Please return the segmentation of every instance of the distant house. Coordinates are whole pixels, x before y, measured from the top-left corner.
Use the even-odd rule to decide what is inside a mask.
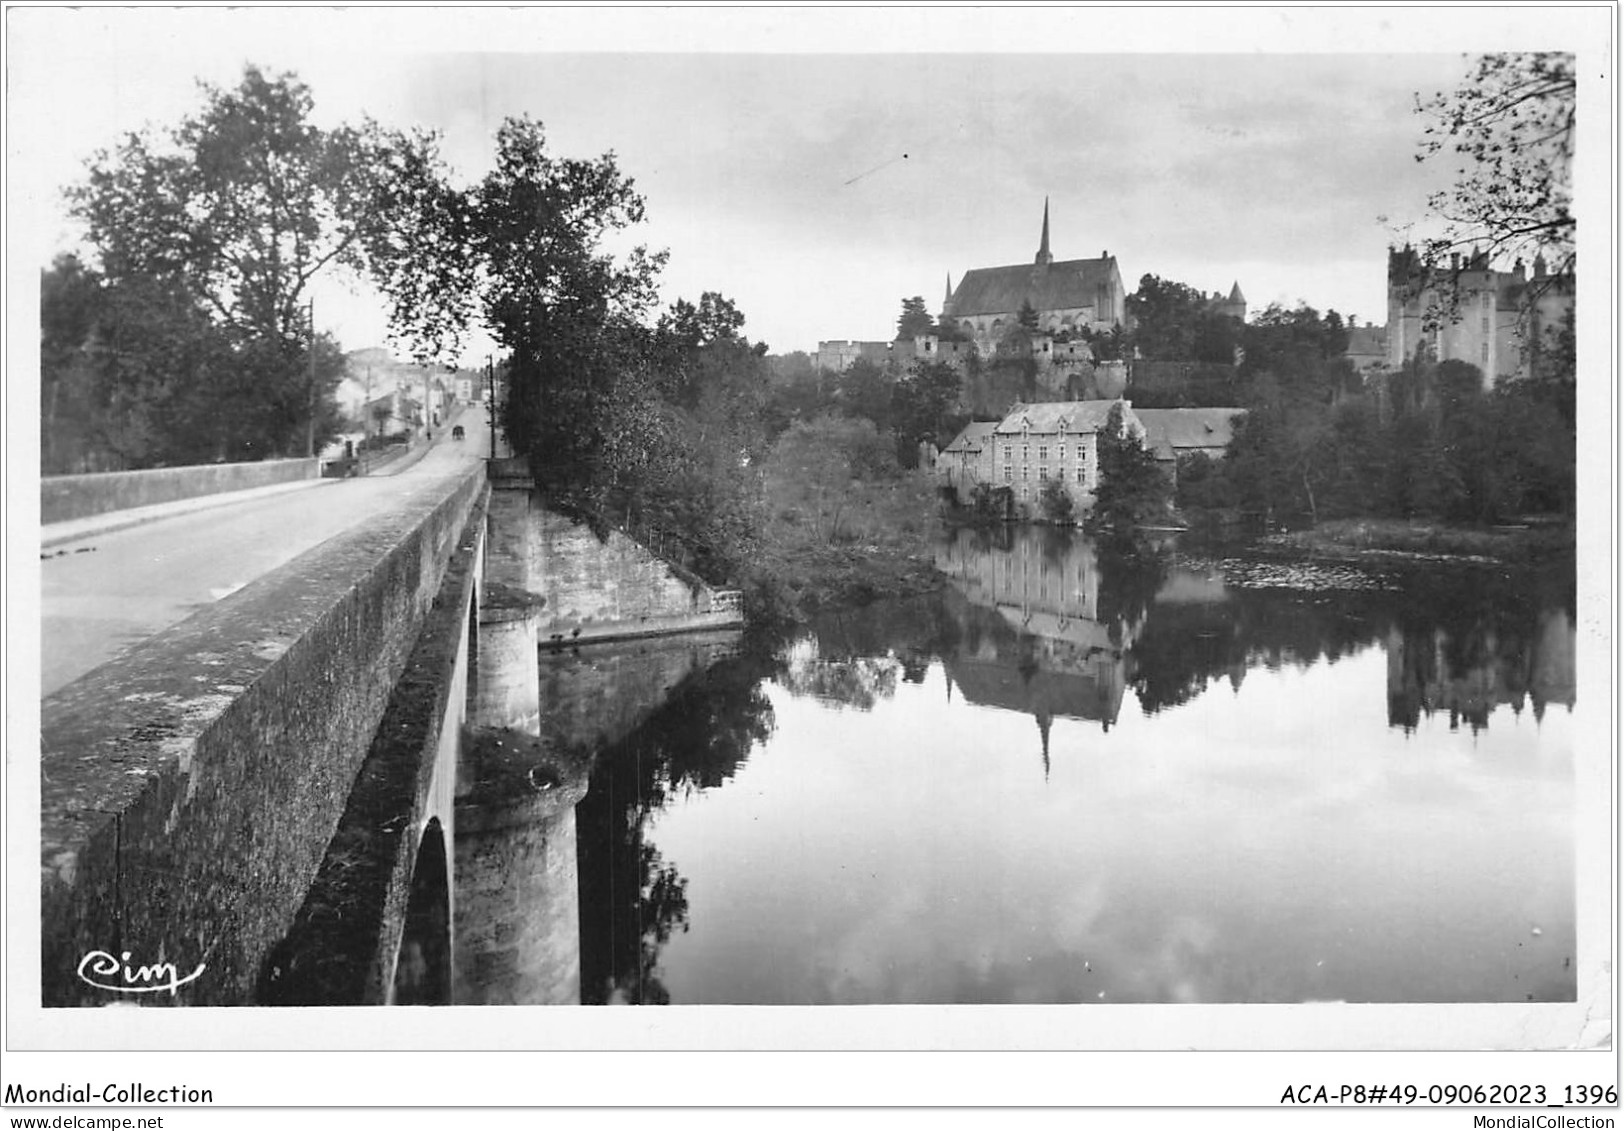
[[[1090,400],[1016,405],[996,427],[992,436],[995,485],[1010,487],[1019,514],[1030,517],[1038,512],[1040,494],[1050,482],[1058,482],[1070,497],[1075,511],[1079,513],[1093,506],[1099,479],[1099,434],[1105,430],[1113,406],[1120,406],[1126,432],[1143,438],[1144,427],[1126,400]]]
[[[962,505],[970,502],[976,484],[989,483],[993,480],[993,435],[998,422],[971,422],[940,454],[935,464],[941,486],[954,492],[956,501]]]
[[[422,404],[398,388],[367,401],[363,407],[363,421],[368,435],[381,436],[404,431],[421,425],[423,421]]]
[[[1234,422],[1244,411],[1237,408],[1181,408],[1177,409],[1136,409],[1135,413],[1145,429],[1144,444],[1176,485],[1178,461],[1183,457],[1202,454],[1214,459],[1222,459],[1234,432]]]

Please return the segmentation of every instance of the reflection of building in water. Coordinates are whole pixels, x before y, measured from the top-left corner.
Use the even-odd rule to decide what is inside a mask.
[[[1038,721],[1046,769],[1050,724],[1055,716],[1095,720],[1108,729],[1117,719],[1124,693],[1126,634],[1113,643],[1108,627],[1097,620],[1099,572],[1092,544],[1085,539],[1032,528],[1020,528],[991,538],[968,530],[938,548],[936,565],[973,605],[996,615],[972,620],[957,647],[943,659],[948,677],[968,702],[1031,713]]]
[[[1575,702],[1575,629],[1564,609],[1548,609],[1541,614],[1536,631],[1525,641],[1501,641],[1490,628],[1467,639],[1456,639],[1443,628],[1408,632],[1395,626],[1387,635],[1389,724],[1411,729],[1417,726],[1422,713],[1448,712],[1451,729],[1465,721],[1474,731],[1485,727],[1495,707],[1506,704],[1519,713],[1527,701],[1538,721],[1549,704],[1558,704],[1571,708]]]

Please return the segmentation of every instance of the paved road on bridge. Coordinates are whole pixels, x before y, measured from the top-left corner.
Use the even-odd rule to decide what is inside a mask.
[[[423,458],[398,472],[356,479],[316,481],[304,488],[272,494],[255,493],[233,503],[159,519],[144,524],[53,543],[42,560],[41,693],[47,695],[162,630],[346,530],[438,487],[488,454],[477,429],[465,441],[453,441],[444,427]],[[464,425],[480,414],[464,413]]]

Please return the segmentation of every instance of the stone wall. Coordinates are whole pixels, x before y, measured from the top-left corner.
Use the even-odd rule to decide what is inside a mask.
[[[557,743],[598,749],[620,741],[665,702],[671,690],[689,676],[737,653],[741,636],[736,629],[652,638],[546,652],[540,656],[540,690],[544,707],[543,733]]]
[[[482,464],[447,488],[327,543],[142,644],[43,701],[41,738],[42,1000],[48,1006],[106,1004],[117,996],[91,988],[76,975],[83,954],[130,951],[133,963],[174,962],[182,977],[201,963],[204,973],[176,994],[143,994],[143,1004],[243,1004],[252,1002],[271,947],[288,932],[325,855],[364,760],[472,510],[486,491]]]
[[[48,477],[41,480],[41,524],[47,524],[142,506],[319,477],[321,461],[314,459],[292,459]]]
[[[528,587],[544,599],[539,635],[542,646],[735,626],[743,621],[736,602],[656,556],[634,540],[612,529],[603,541],[586,525],[536,505],[533,498],[528,510],[531,535]]]

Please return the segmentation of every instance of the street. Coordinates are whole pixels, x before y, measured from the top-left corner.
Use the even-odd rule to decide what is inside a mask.
[[[421,459],[397,473],[347,480],[325,480],[303,489],[182,514],[52,545],[42,563],[41,694],[45,696],[194,612],[225,597],[330,538],[439,485],[486,455],[471,424],[480,414],[469,411],[461,421],[473,435],[459,442],[450,438],[449,420]]]

